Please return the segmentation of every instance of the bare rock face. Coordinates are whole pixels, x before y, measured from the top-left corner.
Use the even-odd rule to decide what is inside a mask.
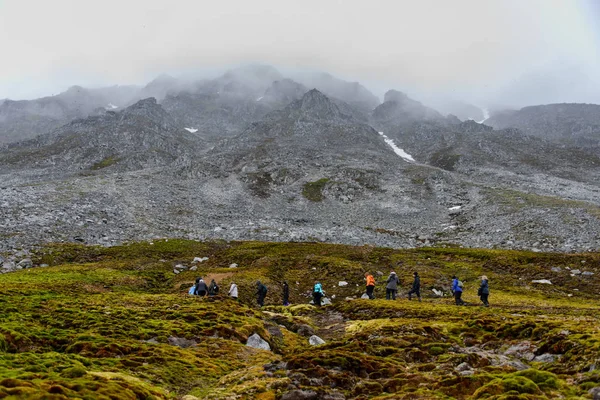
[[[302,241],[319,241],[399,247],[442,246],[452,243],[468,247],[494,247],[566,252],[597,250],[600,221],[596,217],[600,196],[600,158],[592,142],[595,132],[590,108],[573,105],[526,110],[519,114],[537,116],[530,121],[539,130],[554,117],[562,132],[581,118],[587,125],[572,137],[590,139],[590,144],[530,136],[526,130],[491,124],[503,130],[493,130],[492,126],[445,116],[398,91],[387,92],[383,104],[358,83],[346,82],[327,76],[294,82],[267,65],[232,70],[218,78],[182,86],[182,82],[164,76],[144,88],[117,87],[94,90],[75,87],[60,95],[23,104],[6,100],[0,103],[0,132],[18,114],[26,120],[55,121],[51,129],[39,129],[34,139],[9,144],[0,149],[0,221],[4,221],[0,251],[10,253],[46,242],[75,242],[104,245],[174,236],[199,239]],[[14,256],[2,271],[12,270],[26,255]],[[592,272],[582,269],[579,277],[593,280]],[[70,113],[76,104],[85,105],[83,113]],[[142,94],[155,94],[161,101],[151,98],[139,99]]]

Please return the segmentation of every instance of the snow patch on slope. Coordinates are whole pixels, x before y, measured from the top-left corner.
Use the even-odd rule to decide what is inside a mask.
[[[195,128],[183,128],[186,130],[191,133],[195,133],[199,130]]]
[[[119,107],[111,103],[110,102],[107,106],[107,107],[104,108],[108,109],[115,109],[119,108]]]
[[[385,143],[389,145],[395,153],[406,161],[409,162],[415,162],[414,158],[396,145],[393,140],[388,138],[383,132],[378,132],[384,139]]]

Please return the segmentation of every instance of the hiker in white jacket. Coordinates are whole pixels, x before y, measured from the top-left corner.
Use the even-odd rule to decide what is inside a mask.
[[[229,296],[235,300],[238,300],[238,288],[236,284],[232,282],[229,291]]]

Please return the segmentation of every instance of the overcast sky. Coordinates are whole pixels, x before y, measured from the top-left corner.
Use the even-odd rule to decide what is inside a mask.
[[[380,0],[252,0],[168,1],[142,0],[97,1],[79,0],[0,0],[0,98],[23,99],[55,94],[74,84],[93,87],[116,84],[144,84],[162,72],[174,75],[213,75],[222,69],[244,63],[269,63],[284,69],[301,68],[326,71],[343,78],[361,82],[379,96],[388,88],[399,89],[422,99],[434,96],[451,97],[481,105],[522,105],[557,102],[600,102],[600,8],[594,0]]]

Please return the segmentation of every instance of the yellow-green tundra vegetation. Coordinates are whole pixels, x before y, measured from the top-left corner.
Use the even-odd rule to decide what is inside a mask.
[[[311,243],[215,242],[165,240],[107,248],[71,245],[51,245],[38,251],[34,263],[51,265],[0,275],[0,399],[331,399],[523,399],[592,398],[600,382],[600,255],[594,253],[573,255],[454,248],[401,250]],[[197,276],[217,279],[224,295],[204,299],[186,294]],[[384,281],[391,270],[396,270],[403,283],[397,301],[384,300]],[[334,304],[319,309],[308,304],[313,283],[318,278]],[[455,306],[449,294],[450,278],[455,273],[464,281],[466,306]],[[423,302],[407,301],[406,294],[415,269],[421,274]],[[371,270],[377,279],[376,300],[361,300],[364,273]],[[491,291],[489,308],[481,307],[477,297],[478,276],[488,275]],[[265,308],[255,307],[256,280],[264,281],[269,289]],[[250,348],[244,344],[254,332],[270,343],[272,351]],[[289,281],[291,306],[281,306],[281,281]],[[232,280],[240,287],[239,303],[225,296]],[[327,343],[311,347],[307,338],[315,333]],[[535,279],[551,279],[552,285],[530,283]],[[176,275],[173,269],[179,263],[189,268]],[[192,264],[193,257],[209,257],[206,261]],[[594,273],[586,276],[570,272],[576,269]],[[436,297],[431,289],[444,291],[446,296]]]

